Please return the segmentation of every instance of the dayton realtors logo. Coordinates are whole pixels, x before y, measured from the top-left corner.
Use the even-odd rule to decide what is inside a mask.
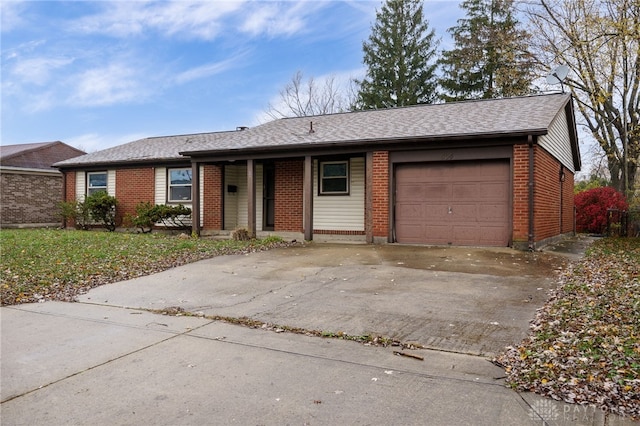
[[[559,426],[581,424],[595,424],[604,422],[610,426],[627,424],[628,418],[621,416],[617,416],[602,410],[592,405],[585,405],[564,403],[550,399],[539,399],[532,403],[529,408],[529,417],[534,425]]]
[[[529,417],[534,423],[541,424],[555,423],[561,416],[561,412],[558,408],[554,401],[548,400],[538,400],[533,403],[530,408],[529,413]]]

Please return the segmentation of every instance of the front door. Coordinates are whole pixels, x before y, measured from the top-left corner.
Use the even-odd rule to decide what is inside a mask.
[[[274,231],[275,217],[275,168],[274,163],[265,163],[263,167],[263,230],[270,231]]]

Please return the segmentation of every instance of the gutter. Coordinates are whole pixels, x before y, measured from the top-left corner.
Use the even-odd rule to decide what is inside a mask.
[[[54,169],[30,168],[26,167],[4,166],[0,166],[0,172],[3,173],[27,174],[40,175],[61,175],[60,170]]]
[[[349,149],[365,149],[373,147],[382,150],[403,144],[424,143],[432,143],[458,141],[505,139],[515,139],[521,137],[533,135],[545,135],[548,131],[547,127],[539,129],[531,129],[520,131],[507,131],[488,133],[449,134],[434,136],[421,136],[375,139],[340,140],[330,141],[305,141],[297,143],[276,145],[258,145],[245,147],[217,149],[189,150],[178,151],[178,154],[187,157],[215,156],[246,155],[269,152],[277,154],[288,151],[298,153],[302,150],[310,150],[319,151],[337,147]]]

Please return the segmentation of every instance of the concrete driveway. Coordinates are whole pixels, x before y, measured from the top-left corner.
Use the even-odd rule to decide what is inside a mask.
[[[0,383],[2,425],[69,424],[103,425],[146,424],[170,425],[285,424],[318,425],[332,424],[475,425],[629,425],[634,423],[593,408],[566,404],[528,393],[516,393],[504,386],[504,371],[477,354],[492,355],[505,345],[517,343],[526,333],[528,322],[546,297],[546,289],[554,285],[553,273],[564,259],[548,253],[521,253],[513,250],[312,244],[260,253],[211,259],[146,277],[93,289],[77,303],[51,302],[2,307]],[[144,309],[175,311],[176,307],[209,315],[250,318],[267,323],[356,335],[375,334],[416,342],[436,350],[369,346],[347,341],[243,327],[203,317],[162,315]],[[423,359],[395,356],[398,351]]]
[[[517,343],[525,336],[536,309],[545,301],[548,289],[555,285],[555,272],[565,259],[548,253],[528,253],[505,249],[447,248],[392,245],[381,246],[367,245],[309,244],[252,254],[220,257],[176,268],[159,274],[96,288],[80,298],[80,302],[122,307],[159,310],[181,308],[188,312],[239,318],[245,317],[271,324],[334,333],[341,332],[353,335],[378,335],[404,341],[416,342],[428,348],[461,353],[489,356],[496,354],[508,345]]]

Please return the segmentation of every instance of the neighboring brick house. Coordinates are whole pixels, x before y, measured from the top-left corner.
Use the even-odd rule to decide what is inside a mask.
[[[235,131],[147,138],[56,164],[67,175],[67,199],[82,197],[96,189],[105,189],[120,200],[118,216],[133,212],[137,202],[182,203],[193,208],[193,231],[200,234],[225,234],[238,227],[247,227],[252,234],[272,233],[309,240],[337,239],[375,243],[400,243],[491,246],[536,248],[574,230],[573,181],[581,165],[572,99],[568,93],[461,102],[280,119],[252,128]]]
[[[63,200],[63,174],[58,170],[52,167],[54,163],[86,154],[85,152],[72,147],[59,141],[51,142],[0,146],[1,205],[0,214],[0,227],[4,228],[15,227],[31,227],[60,226],[62,222],[57,212],[57,205]]]

